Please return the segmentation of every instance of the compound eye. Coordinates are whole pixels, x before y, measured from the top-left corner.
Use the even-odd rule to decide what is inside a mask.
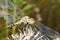
[[[28,21],[27,24],[29,24]]]

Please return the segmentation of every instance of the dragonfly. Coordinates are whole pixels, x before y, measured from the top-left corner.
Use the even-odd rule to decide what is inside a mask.
[[[15,35],[13,34],[11,35],[14,38],[14,40],[49,40],[49,37],[52,38],[52,40],[60,40],[60,34],[57,32],[49,28],[41,23],[39,22],[34,20],[34,19],[30,18],[28,16],[22,17],[21,20],[11,25],[6,27],[12,27],[12,26],[21,25],[20,27],[22,26],[23,27],[23,33],[21,33],[21,30],[19,29],[20,34],[19,35],[17,33]],[[24,24],[22,25],[22,23]],[[34,27],[35,25],[36,27]],[[19,36],[19,35],[21,35]]]
[[[20,9],[18,10],[20,11],[16,10],[16,13],[18,11],[19,12],[19,16],[16,16],[17,20],[15,21],[17,22],[13,22],[14,21],[13,15],[11,15],[11,14],[4,11],[4,10],[0,11],[1,13],[0,12],[1,16],[3,16],[7,22],[10,23],[9,21],[10,21],[14,23],[11,24],[7,26],[6,25],[6,29],[5,27],[4,30],[7,29],[14,27],[18,27],[16,28],[17,30],[18,31],[14,34],[12,34],[12,33],[7,36],[7,40],[13,40],[11,39],[16,40],[60,40],[60,34],[59,33],[55,31],[50,28],[49,28],[38,21],[33,19],[34,18],[30,18],[30,17],[25,15],[23,11]],[[3,11],[5,14],[4,16]],[[1,4],[1,0],[0,2]],[[2,4],[3,4],[3,3],[2,2]],[[10,6],[9,5],[9,7],[10,7]],[[7,17],[6,18],[6,16],[7,16]],[[8,20],[6,20],[6,19],[7,19]],[[11,19],[13,20],[10,20]]]

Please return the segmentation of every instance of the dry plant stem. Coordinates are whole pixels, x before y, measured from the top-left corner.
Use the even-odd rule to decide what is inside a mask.
[[[23,34],[19,28],[20,33],[19,35],[16,33],[16,34],[13,34],[11,35],[13,37],[14,40],[40,40],[40,39],[43,40],[43,39],[50,40],[44,35],[41,34],[41,32],[36,29],[35,29],[38,32],[35,34],[34,29],[33,30],[32,27],[27,25],[26,28],[23,28]],[[34,34],[35,34],[35,35]],[[42,38],[43,38],[43,39]]]

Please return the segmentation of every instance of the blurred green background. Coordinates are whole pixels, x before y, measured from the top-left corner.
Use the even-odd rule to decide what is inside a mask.
[[[8,35],[9,32],[8,32],[9,31],[8,29],[1,31],[1,29],[2,29],[8,25],[15,22],[17,18],[18,19],[18,17],[23,17],[25,12],[25,15],[27,15],[35,19],[35,20],[39,21],[48,27],[52,28],[54,30],[60,33],[60,0],[0,0],[0,40],[5,40],[5,38]],[[22,10],[24,13],[20,12],[21,10],[20,9],[22,9]],[[9,15],[12,15],[12,17],[9,16]],[[14,19],[14,21],[10,21]],[[23,16],[19,15],[22,14]],[[12,19],[10,20],[9,17]],[[9,6],[8,8],[7,6]],[[4,12],[1,12],[4,11]],[[21,8],[19,9],[19,8]],[[6,12],[8,12],[6,13]],[[5,2],[5,3],[4,3]],[[14,4],[14,5],[13,4]],[[6,6],[6,7],[5,6]],[[19,10],[19,11],[18,10]],[[17,11],[18,11],[18,12]],[[7,25],[6,25],[7,24]]]

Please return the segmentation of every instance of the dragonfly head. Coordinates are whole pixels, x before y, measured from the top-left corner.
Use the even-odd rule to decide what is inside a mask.
[[[23,17],[22,17],[20,21],[19,22],[19,23],[30,24],[34,24],[35,20],[34,22],[34,19],[27,16]]]

